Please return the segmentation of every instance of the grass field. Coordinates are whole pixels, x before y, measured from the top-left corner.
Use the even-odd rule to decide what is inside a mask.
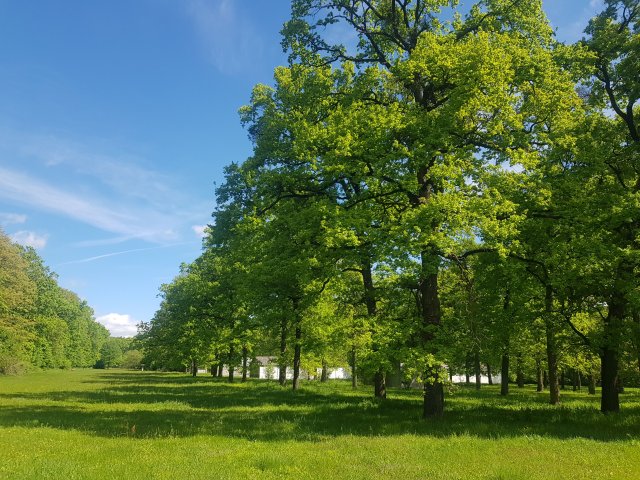
[[[547,406],[547,395],[514,388],[509,398],[500,398],[495,387],[485,387],[481,392],[461,387],[448,394],[445,418],[425,421],[420,419],[421,399],[419,391],[391,390],[387,401],[374,402],[367,387],[354,392],[346,382],[308,383],[297,393],[265,381],[230,384],[206,376],[195,378],[178,374],[117,371],[76,370],[42,372],[21,377],[0,377],[0,479],[34,478],[82,479],[86,478],[195,479],[285,478],[414,479],[500,479],[587,478],[640,479],[640,390],[629,389],[622,395],[623,413],[604,417],[598,411],[598,398],[579,392],[563,392],[561,407]]]

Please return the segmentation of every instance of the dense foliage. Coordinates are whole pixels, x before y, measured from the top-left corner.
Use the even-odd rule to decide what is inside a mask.
[[[549,391],[552,405],[560,401],[560,384],[569,376],[576,389],[584,379],[593,393],[600,383],[602,412],[617,412],[623,381],[637,382],[640,364],[640,292],[638,283],[640,234],[640,78],[640,8],[638,0],[607,0],[605,10],[590,21],[583,40],[572,46],[558,43],[538,1],[483,0],[464,13],[450,0],[293,0],[291,20],[283,27],[283,45],[290,55],[288,66],[276,68],[274,86],[258,85],[240,115],[255,146],[252,158],[226,168],[226,181],[216,192],[217,205],[201,256],[162,290],[163,305],[141,335],[150,365],[163,369],[207,363],[236,366],[257,354],[277,354],[282,384],[287,365],[293,368],[293,389],[297,388],[301,370],[343,364],[373,383],[375,396],[385,397],[385,379],[400,371],[402,381],[424,384],[423,416],[443,414],[446,376],[455,373],[475,374],[478,389],[482,371],[500,371],[504,396],[513,377],[521,387],[528,378]],[[347,45],[331,43],[338,31],[354,33]]]
[[[94,320],[92,309],[74,293],[58,286],[56,277],[32,248],[25,248],[13,243],[5,234],[0,232],[0,373],[11,374],[22,373],[31,367],[50,368],[91,367],[100,358],[101,350],[109,337],[108,330]]]

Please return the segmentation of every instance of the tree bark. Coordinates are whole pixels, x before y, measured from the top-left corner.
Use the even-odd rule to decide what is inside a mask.
[[[522,360],[522,356],[518,354],[517,358],[516,375],[517,387],[520,388],[524,388],[525,384],[524,372],[523,369]]]
[[[278,378],[280,386],[284,386],[286,382],[286,371],[287,367],[285,358],[287,350],[287,336],[288,332],[287,325],[287,321],[285,317],[281,318],[280,329],[280,353],[279,374],[279,378]]]
[[[351,377],[352,383],[352,388],[356,389],[358,385],[358,381],[357,354],[355,347],[352,348],[351,357],[351,365],[352,373]]]
[[[561,390],[565,390],[566,385],[566,381],[565,370],[563,369],[560,374],[560,388]]]
[[[386,389],[385,374],[383,368],[379,368],[379,369],[374,375],[374,394],[376,398],[386,399],[387,395]]]
[[[197,364],[195,359],[192,359],[191,364],[191,373],[192,377],[196,377],[197,375]]]
[[[475,389],[480,391],[481,387],[481,372],[480,357],[478,352],[475,352],[474,357],[475,382]]]
[[[625,312],[625,301],[621,294],[616,293],[611,299],[608,306],[609,310],[604,323],[604,327],[603,344],[600,351],[601,365],[601,381],[602,387],[601,406],[601,410],[604,414],[619,412],[620,408],[619,399],[619,367],[618,350],[623,319]]]
[[[596,393],[596,377],[594,373],[591,373],[589,377],[589,381],[588,392],[589,395],[595,395]]]
[[[223,376],[223,370],[224,366],[223,362],[219,362],[217,368],[217,376],[218,378],[222,378]]]
[[[556,405],[560,403],[560,394],[558,380],[558,358],[557,347],[556,330],[553,317],[553,291],[550,285],[547,285],[545,289],[545,323],[546,343],[549,385],[549,404]]]
[[[510,361],[509,354],[505,352],[502,356],[501,363],[501,395],[504,396],[508,395],[509,391],[509,365]]]
[[[301,358],[301,344],[302,332],[299,318],[296,322],[295,333],[294,357],[293,360],[293,383],[292,387],[295,392],[299,387],[300,370]]]
[[[328,378],[328,367],[326,362],[323,358],[322,362],[322,366],[321,377],[320,381],[323,382],[327,382]]]
[[[424,345],[428,346],[435,339],[436,333],[440,328],[440,306],[438,286],[438,280],[439,258],[434,254],[430,255],[423,251],[421,255],[422,269],[424,276],[419,285],[420,296],[422,311],[423,330],[422,339]],[[425,373],[425,381],[423,411],[423,417],[442,416],[444,412],[444,390],[439,365],[432,365]]]
[[[487,369],[488,383],[489,385],[493,385],[492,373],[490,364],[487,363],[486,365]]]
[[[229,356],[228,375],[228,379],[229,383],[233,383],[234,381],[234,364],[235,348],[233,344],[232,343],[229,347]]]
[[[213,363],[212,365],[211,363],[211,373],[212,377],[216,377],[217,371],[217,364]]]
[[[246,346],[243,346],[242,351],[242,383],[246,382],[248,370],[248,350]]]
[[[541,393],[544,389],[544,383],[543,372],[542,368],[541,361],[540,359],[536,359],[536,376],[537,384],[536,391]]]

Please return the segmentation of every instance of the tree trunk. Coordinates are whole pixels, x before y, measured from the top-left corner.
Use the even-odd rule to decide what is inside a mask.
[[[537,384],[536,391],[541,393],[544,389],[544,383],[543,372],[542,368],[541,361],[540,359],[536,359],[536,376]]]
[[[480,357],[478,352],[475,352],[474,357],[475,382],[475,389],[480,391],[481,387],[481,372]]]
[[[465,384],[466,386],[470,386],[470,376],[469,371],[465,371]]]
[[[640,312],[636,311],[632,311],[632,318],[634,323],[635,331],[636,346],[637,360],[637,365],[640,374]]]
[[[286,382],[286,371],[287,367],[285,359],[287,348],[287,336],[288,332],[287,325],[287,321],[284,317],[281,319],[280,330],[280,352],[279,375],[279,384],[284,386]]]
[[[246,382],[248,370],[248,350],[246,346],[243,346],[242,351],[242,383]]]
[[[618,350],[619,342],[625,310],[625,301],[621,294],[614,294],[610,301],[608,314],[604,323],[603,342],[600,353],[601,363],[601,382],[602,386],[601,411],[606,414],[620,411],[619,396],[619,367]]]
[[[509,354],[505,352],[502,356],[501,363],[501,395],[504,396],[508,395],[509,391],[509,367],[510,361]]]
[[[517,387],[520,388],[524,388],[525,384],[524,372],[523,369],[522,360],[522,356],[518,354],[517,359],[516,375]]]
[[[589,377],[589,381],[588,392],[589,395],[595,395],[596,393],[596,377],[594,373],[591,373]]]
[[[293,370],[293,383],[292,388],[294,391],[299,389],[300,374],[301,354],[301,339],[302,337],[301,320],[298,309],[298,304],[297,299],[294,303],[294,311],[296,324],[295,325],[295,343],[294,347]]]
[[[322,362],[321,381],[322,382],[327,382],[328,378],[328,367],[326,362],[323,358]]]
[[[492,373],[490,364],[487,363],[486,366],[487,370],[488,382],[489,385],[493,385]]]
[[[212,377],[216,377],[217,371],[217,364],[213,363],[212,365],[211,363],[211,373]]]
[[[548,373],[546,369],[543,372],[543,385],[548,385],[549,383]]]
[[[380,367],[379,370],[375,373],[374,378],[374,394],[376,398],[385,399],[387,395],[386,389],[385,374],[384,370]]]
[[[574,368],[571,372],[571,375],[572,391],[575,391],[574,392],[578,390],[578,383],[577,376],[577,372]]]
[[[550,285],[547,285],[545,291],[545,320],[546,342],[547,358],[549,382],[549,404],[556,405],[560,403],[560,394],[558,380],[558,372],[557,368],[558,360],[556,332],[553,316],[553,291]]]
[[[561,390],[565,390],[566,384],[565,370],[563,369],[560,374],[560,388]]]
[[[233,383],[234,381],[234,363],[235,349],[233,344],[231,344],[229,348],[229,356],[228,375],[228,379],[229,383]]]
[[[196,360],[192,359],[191,364],[191,373],[192,377],[196,377],[197,375],[197,365]]]
[[[582,379],[580,371],[578,371],[576,372],[577,378],[577,390],[580,391],[581,391],[582,381]]]
[[[223,376],[223,370],[224,366],[223,362],[220,362],[217,367],[217,376],[218,378],[222,378]]]
[[[358,380],[357,373],[358,375],[357,360],[357,353],[355,347],[353,347],[351,357],[351,363],[352,373],[351,377],[352,383],[352,388],[357,388],[358,384]]]
[[[441,326],[439,293],[438,288],[438,273],[440,259],[435,253],[421,252],[422,276],[419,286],[422,318],[422,338],[423,345],[436,354],[432,345],[434,339]],[[425,381],[423,411],[423,417],[441,416],[444,412],[444,390],[439,365],[432,365],[425,373]]]

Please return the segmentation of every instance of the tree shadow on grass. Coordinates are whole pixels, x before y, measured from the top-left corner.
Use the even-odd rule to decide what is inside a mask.
[[[60,392],[5,394],[0,396],[9,405],[0,408],[0,426],[46,426],[63,429],[73,429],[104,437],[128,436],[138,438],[204,435],[215,435],[265,441],[304,440],[314,441],[343,435],[390,436],[409,434],[443,437],[464,434],[485,438],[540,436],[556,438],[586,438],[602,441],[617,441],[640,437],[640,401],[631,402],[619,415],[603,416],[597,410],[597,398],[574,395],[565,396],[563,406],[553,407],[546,404],[546,396],[524,391],[505,398],[497,397],[495,389],[478,392],[463,389],[448,397],[446,414],[443,418],[420,420],[421,404],[420,391],[392,391],[389,399],[382,401],[371,400],[368,391],[352,391],[341,384],[309,385],[295,393],[268,382],[251,382],[247,384],[226,384],[217,379],[183,377],[158,374],[123,374],[101,375],[105,388],[91,391],[72,390]]]

